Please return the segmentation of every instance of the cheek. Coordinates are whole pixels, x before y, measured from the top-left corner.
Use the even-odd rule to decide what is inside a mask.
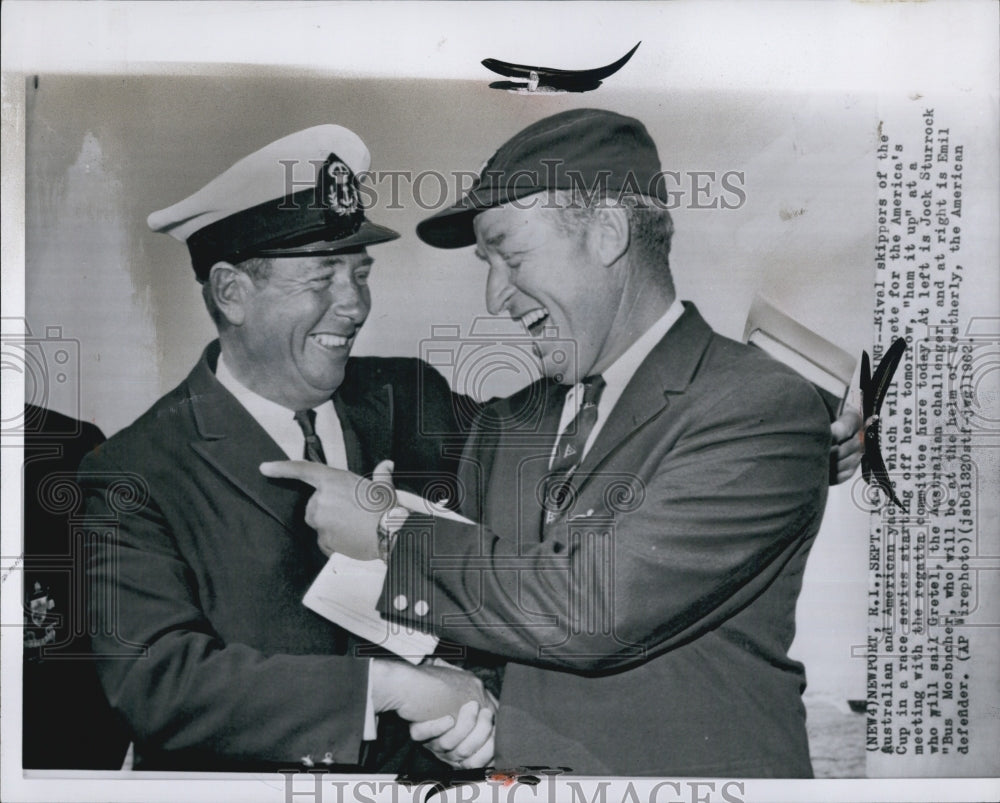
[[[328,293],[307,292],[297,296],[286,304],[276,317],[278,326],[283,330],[295,334],[301,335],[309,332],[323,317],[333,303]]]
[[[517,292],[549,308],[551,313],[553,307],[559,308],[561,305],[557,303],[560,297],[558,287],[553,287],[546,283],[535,281],[521,277],[516,277],[510,282]]]

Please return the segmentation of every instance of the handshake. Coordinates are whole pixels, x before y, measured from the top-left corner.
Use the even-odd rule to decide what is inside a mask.
[[[372,695],[375,712],[394,711],[409,723],[412,740],[422,743],[438,758],[455,767],[468,769],[487,765],[493,759],[496,700],[475,675],[443,662],[426,662],[418,666],[389,659],[375,659],[372,663]],[[376,534],[382,511],[361,505],[359,500],[372,496],[372,482],[348,472],[306,461],[287,461],[261,464],[261,472],[266,476],[304,481],[317,489],[305,511],[305,521],[319,532],[318,544],[326,555],[338,552],[356,560],[372,560],[379,557]],[[391,493],[385,508],[396,504],[390,462],[384,461],[375,469],[374,480]]]
[[[494,747],[494,717],[498,703],[475,675],[442,662],[425,663],[418,666],[390,659],[374,659],[371,668],[371,685],[374,708],[377,713],[391,710],[410,723],[410,735],[413,740],[422,743],[438,758],[455,767],[466,769],[485,766],[492,760]]]

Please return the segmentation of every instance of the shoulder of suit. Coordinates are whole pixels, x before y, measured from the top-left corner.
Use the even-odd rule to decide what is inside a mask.
[[[364,356],[350,358],[347,363],[341,390],[342,395],[349,396],[356,392],[364,392],[369,388],[391,383],[395,388],[417,387],[421,384],[446,384],[444,379],[437,370],[421,359],[410,357],[391,357]]]
[[[38,453],[42,461],[26,460],[26,471],[30,468],[45,472],[54,471],[56,466],[66,470],[75,470],[84,456],[105,441],[105,436],[95,424],[26,402],[24,443],[25,455]],[[53,447],[58,447],[58,453],[53,453]]]
[[[692,387],[714,398],[731,398],[739,401],[739,405],[747,414],[768,417],[775,415],[808,415],[828,427],[829,417],[819,393],[808,380],[758,347],[738,342],[714,332]]]
[[[536,409],[538,405],[543,404],[547,393],[551,391],[547,387],[549,380],[542,378],[520,389],[511,395],[504,397],[495,397],[482,403],[482,410],[480,414],[482,418],[503,421],[520,420],[524,414],[526,410]],[[527,416],[530,420],[534,420],[531,416]]]
[[[74,417],[68,416],[51,409],[37,406],[28,402],[25,406],[25,437],[26,443],[36,438],[41,439],[49,438],[67,443],[71,442],[90,447],[104,440],[105,436],[95,424]]]
[[[187,443],[189,435],[194,433],[193,415],[190,408],[191,395],[186,380],[155,402],[132,423],[110,436],[90,457],[99,461],[107,460],[124,465],[136,454],[146,455],[157,451],[167,453],[163,447],[180,442]]]
[[[792,369],[774,358],[758,347],[737,341],[713,332],[702,366],[702,371],[722,371],[729,375],[743,375],[752,380],[753,377],[772,376],[785,377],[795,382],[808,382]]]

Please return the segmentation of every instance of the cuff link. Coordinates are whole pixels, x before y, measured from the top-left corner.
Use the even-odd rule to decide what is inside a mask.
[[[393,606],[397,611],[401,611],[405,610],[408,606],[408,601],[405,595],[400,594],[394,598],[393,602]]]
[[[426,615],[429,610],[429,606],[427,602],[423,600],[420,600],[414,604],[414,613],[418,616],[422,617]]]

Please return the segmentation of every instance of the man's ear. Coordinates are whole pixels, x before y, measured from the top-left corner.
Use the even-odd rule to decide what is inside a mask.
[[[616,263],[627,250],[630,242],[630,228],[626,210],[620,207],[609,206],[597,209],[592,225],[589,230],[592,246],[602,264],[608,267]]]
[[[245,272],[239,270],[228,262],[220,261],[211,268],[208,281],[215,307],[231,326],[240,326],[245,320],[247,304],[254,290],[253,279]]]

